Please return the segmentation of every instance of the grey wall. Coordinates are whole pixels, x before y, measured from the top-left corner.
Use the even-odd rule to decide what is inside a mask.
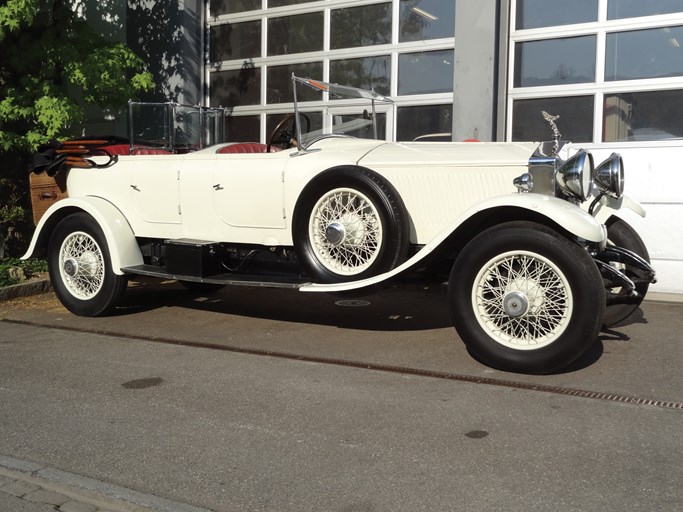
[[[456,5],[454,88],[453,119],[453,141],[473,138],[485,141],[496,140],[496,122],[498,91],[498,65],[496,61],[499,37],[499,30],[497,0],[480,0],[476,1],[458,1]]]

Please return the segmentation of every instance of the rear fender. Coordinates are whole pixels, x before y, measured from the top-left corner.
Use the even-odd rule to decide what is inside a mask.
[[[399,266],[388,272],[364,280],[342,283],[305,285],[299,289],[305,292],[339,292],[363,288],[375,285],[394,277],[409,269],[426,258],[440,247],[460,226],[480,213],[501,208],[517,208],[534,212],[539,215],[548,219],[548,223],[558,225],[576,237],[602,245],[606,243],[607,237],[606,228],[600,222],[583,210],[567,201],[550,196],[531,193],[500,196],[483,201],[465,212],[456,219],[452,223],[411,258]]]
[[[25,259],[36,256],[45,256],[52,231],[61,220],[70,214],[81,211],[89,214],[98,224],[104,233],[111,259],[113,272],[120,275],[124,274],[120,268],[143,264],[143,258],[134,234],[125,216],[111,203],[101,198],[87,196],[89,197],[66,198],[59,201],[50,207],[42,217],[36,229],[27,252],[21,258]]]

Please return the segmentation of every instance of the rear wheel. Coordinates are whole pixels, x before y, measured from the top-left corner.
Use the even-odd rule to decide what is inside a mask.
[[[454,264],[449,280],[450,307],[456,329],[472,354],[487,365],[504,370],[527,373],[549,373],[564,367],[579,357],[596,339],[603,321],[605,304],[605,294],[600,274],[590,255],[579,245],[543,225],[530,222],[511,222],[488,229],[471,241],[459,255]]]
[[[95,220],[86,213],[76,213],[66,217],[58,223],[51,237],[48,248],[48,266],[53,288],[58,298],[69,311],[79,316],[100,316],[113,309],[125,292],[127,281],[125,276],[115,274],[112,270],[110,255],[103,232]]]

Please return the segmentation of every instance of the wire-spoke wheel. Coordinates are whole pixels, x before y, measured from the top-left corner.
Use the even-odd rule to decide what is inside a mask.
[[[295,248],[305,271],[318,282],[339,282],[362,279],[388,271],[403,262],[406,258],[409,241],[408,215],[398,193],[387,181],[372,171],[357,167],[341,167],[329,170],[316,177],[302,192],[293,218],[293,236]]]
[[[315,255],[324,267],[341,275],[351,276],[361,273],[375,261],[379,253],[383,233],[379,213],[373,203],[362,193],[350,188],[339,188],[331,191],[320,199],[313,209],[309,224],[309,235]]]
[[[531,350],[540,348],[551,343],[564,332],[568,324],[570,314],[573,306],[570,286],[561,270],[548,259],[534,253],[522,251],[505,253],[495,257],[484,265],[475,279],[475,285],[472,290],[472,300],[480,325],[490,333],[491,337],[504,346],[520,350]]]
[[[449,280],[450,307],[456,329],[472,354],[487,365],[505,370],[528,373],[547,373],[555,371],[573,362],[596,340],[603,320],[605,308],[605,293],[599,270],[584,247],[543,225],[524,221],[506,223],[487,229],[469,242],[456,259]]]
[[[117,303],[125,291],[127,280],[125,276],[115,274],[112,270],[110,257],[105,238],[99,225],[87,213],[75,213],[61,220],[53,232],[48,249],[48,264],[52,283],[55,293],[66,308],[77,315],[86,316],[98,316],[110,311]]]
[[[59,265],[60,277],[66,289],[75,297],[82,300],[92,299],[100,290],[104,281],[104,259],[101,249],[93,237],[84,232],[75,232],[65,237],[59,252]]]

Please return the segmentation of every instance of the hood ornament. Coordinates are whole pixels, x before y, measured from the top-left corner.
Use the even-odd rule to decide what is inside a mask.
[[[545,111],[541,111],[543,117],[548,123],[553,133],[553,154],[556,154],[559,149],[559,144],[561,139],[561,135],[557,126],[556,122],[560,117],[560,115],[552,115]]]

